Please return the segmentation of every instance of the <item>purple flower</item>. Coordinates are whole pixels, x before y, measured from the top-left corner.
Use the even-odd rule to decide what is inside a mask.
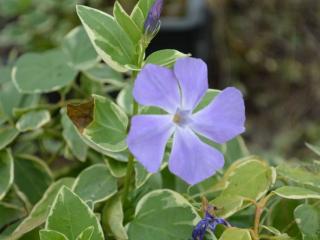
[[[225,89],[208,105],[197,113],[194,110],[205,94],[208,89],[207,72],[207,66],[202,60],[193,58],[180,58],[172,70],[155,65],[149,64],[144,67],[136,79],[133,91],[134,98],[141,105],[160,107],[168,113],[163,115],[137,115],[132,118],[130,131],[127,140],[129,149],[138,161],[150,172],[155,172],[160,168],[166,145],[170,137],[174,134],[171,154],[169,160],[169,170],[190,184],[195,184],[211,176],[224,165],[224,157],[219,151],[203,142],[197,135],[201,135],[219,144],[225,143],[244,131],[245,113],[244,101],[241,92],[235,88],[231,87]]]
[[[213,232],[214,232],[217,225],[220,224],[230,227],[231,226],[226,220],[222,218],[218,218],[212,215],[207,211],[205,213],[205,217],[200,221],[194,229],[192,233],[192,236],[193,240],[203,240],[206,233],[207,229],[209,229]]]
[[[155,36],[158,32],[160,28],[161,23],[160,18],[163,6],[163,0],[156,0],[155,2],[149,11],[147,18],[144,24],[144,28],[145,34],[151,36],[151,37]]]

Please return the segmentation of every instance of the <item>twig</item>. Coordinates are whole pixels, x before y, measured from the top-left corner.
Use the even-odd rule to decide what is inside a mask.
[[[256,206],[255,218],[254,221],[253,236],[255,240],[259,240],[259,229],[261,216],[264,210],[267,203],[272,196],[274,196],[274,194],[275,193],[271,192],[266,197],[262,198],[259,202],[255,204]]]

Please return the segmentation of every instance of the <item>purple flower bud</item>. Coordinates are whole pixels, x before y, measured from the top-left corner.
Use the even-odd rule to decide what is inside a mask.
[[[161,23],[160,18],[163,6],[163,0],[156,0],[155,2],[149,11],[147,18],[144,24],[144,30],[145,34],[150,36],[153,37],[157,34],[160,28]]]
[[[204,218],[197,224],[192,233],[193,240],[203,240],[206,232],[209,228],[212,232],[214,232],[217,225],[220,224],[230,227],[231,226],[226,220],[222,218],[218,218],[212,215],[207,211],[206,210]]]

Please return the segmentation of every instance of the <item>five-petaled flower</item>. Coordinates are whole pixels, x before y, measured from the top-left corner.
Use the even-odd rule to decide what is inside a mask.
[[[157,34],[160,28],[161,23],[160,18],[163,6],[163,0],[156,0],[155,2],[150,9],[147,17],[144,24],[144,33],[152,38]]]
[[[231,226],[226,220],[222,218],[218,218],[213,215],[209,213],[209,210],[207,210],[203,219],[197,224],[192,233],[192,236],[193,240],[203,240],[206,233],[208,229],[212,231],[214,233],[215,229],[219,223],[226,226],[229,227]]]
[[[208,90],[207,67],[203,60],[192,58],[182,58],[177,60],[172,70],[161,66],[149,64],[144,67],[138,76],[134,84],[133,95],[136,101],[142,105],[159,107],[169,114],[160,115],[137,115],[132,118],[131,125],[127,140],[129,149],[138,161],[150,172],[155,172],[160,168],[166,145],[170,137],[174,134],[172,149],[168,164],[170,171],[190,184],[195,184],[211,176],[224,165],[224,158],[222,153],[200,140],[199,135],[220,144],[227,142],[244,131],[245,111],[243,97],[240,91],[232,87],[227,88],[217,95],[213,101],[199,111],[194,110]]]

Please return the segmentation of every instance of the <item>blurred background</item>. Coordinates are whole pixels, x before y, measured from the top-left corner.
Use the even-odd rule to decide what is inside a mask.
[[[204,59],[209,64],[209,77],[211,86],[220,89],[232,85],[239,87],[245,94],[247,111],[247,130],[244,136],[251,153],[260,154],[276,162],[279,158],[304,160],[315,158],[314,154],[305,146],[305,142],[320,145],[320,4],[320,0],[170,0],[165,0],[161,31],[149,48],[149,52],[165,48],[174,48]],[[81,3],[110,13],[113,0],[0,0],[0,44],[1,64],[11,63],[21,54],[28,51],[41,51],[58,46],[63,36],[74,27],[80,24],[75,12],[75,3]],[[130,12],[136,0],[121,0],[122,5]]]

